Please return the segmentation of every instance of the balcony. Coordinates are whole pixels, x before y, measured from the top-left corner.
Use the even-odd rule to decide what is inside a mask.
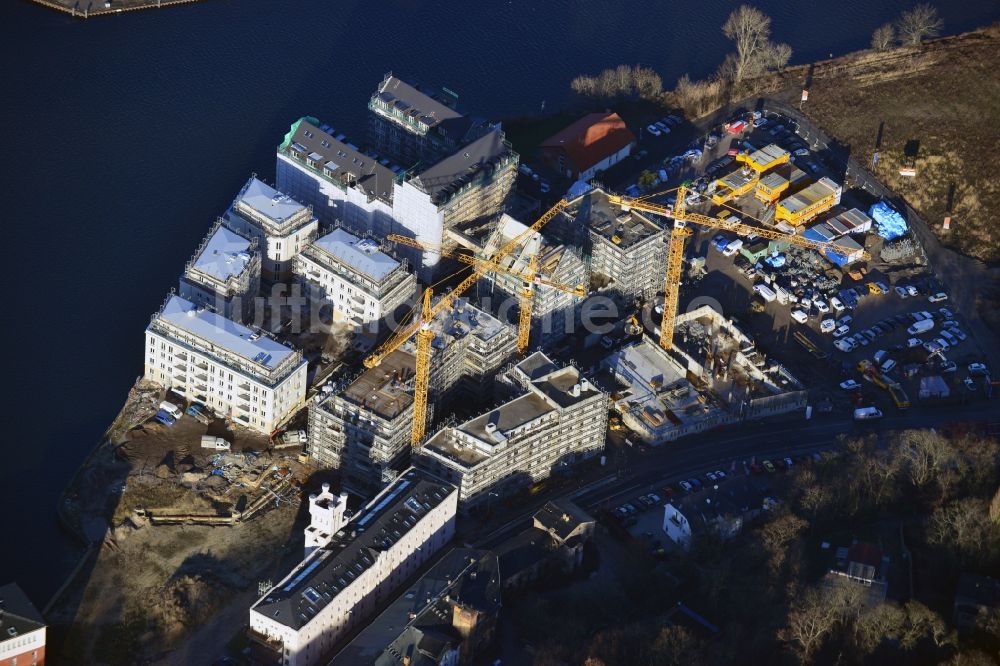
[[[205,361],[201,360],[197,362],[196,361],[195,366],[196,368],[207,371],[209,367],[208,363]]]

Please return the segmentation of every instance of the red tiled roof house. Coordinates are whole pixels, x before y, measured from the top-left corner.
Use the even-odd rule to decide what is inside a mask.
[[[551,168],[567,177],[579,180],[588,180],[598,173],[628,157],[637,140],[617,113],[590,113],[543,142],[540,148],[540,159]]]

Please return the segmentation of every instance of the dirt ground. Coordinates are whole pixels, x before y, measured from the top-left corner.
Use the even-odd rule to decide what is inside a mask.
[[[94,545],[93,555],[49,615],[56,633],[51,650],[66,663],[192,663],[224,654],[227,642],[240,634],[260,580],[276,580],[301,558],[301,532],[295,527],[301,505],[302,487],[313,471],[298,460],[298,450],[270,450],[267,437],[216,420],[207,426],[186,415],[170,428],[148,421],[164,395],[156,386],[141,382],[130,392],[128,401],[109,432],[108,441],[91,456],[67,491],[62,512],[65,523]],[[229,452],[200,448],[203,434],[223,437],[233,444]],[[235,523],[215,526],[195,523],[205,518]],[[180,514],[186,517],[182,524],[160,524]],[[172,654],[175,647],[198,659]]]
[[[817,67],[803,111],[834,136],[848,144],[855,159],[870,165],[881,128],[881,146],[875,174],[889,187],[906,198],[948,246],[990,263],[1000,261],[1000,240],[994,222],[994,211],[1000,208],[1000,181],[996,177],[1000,164],[1000,78],[995,74],[1000,66],[1000,24],[979,31],[934,41],[918,49],[907,48],[883,53],[865,53]],[[898,170],[912,158],[916,177],[901,176]],[[951,230],[945,232],[941,226],[950,202]]]

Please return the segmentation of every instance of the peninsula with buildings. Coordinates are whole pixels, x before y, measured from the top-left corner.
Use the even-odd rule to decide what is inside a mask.
[[[193,662],[402,666],[579,662],[570,627],[544,612],[563,607],[597,632],[602,625],[560,594],[606,600],[645,632],[650,625],[617,605],[622,588],[655,619],[656,628],[708,655],[723,655],[738,622],[696,591],[698,544],[737,544],[787,516],[798,496],[788,480],[806,469],[816,478],[845,469],[846,434],[883,422],[933,426],[940,405],[979,417],[995,386],[972,317],[936,273],[920,220],[795,109],[770,98],[689,120],[675,108],[633,124],[614,112],[584,113],[523,156],[514,151],[502,124],[461,109],[456,94],[386,74],[367,100],[368,136],[348,138],[331,118],[299,117],[277,143],[275,181],[252,174],[215,220],[146,326],[142,376],[103,442],[65,494],[59,517],[88,547],[82,568],[46,610],[66,631],[61,652],[83,663]],[[854,590],[878,603],[907,597],[895,538],[873,529],[864,536],[835,531],[814,556],[828,588]],[[27,608],[10,628],[45,628],[37,612]],[[549,617],[560,639],[540,637],[539,617]],[[0,628],[14,618],[0,605]]]

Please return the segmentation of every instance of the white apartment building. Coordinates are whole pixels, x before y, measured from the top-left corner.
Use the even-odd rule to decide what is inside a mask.
[[[315,304],[330,308],[331,321],[348,324],[357,329],[365,328],[376,334],[383,319],[414,296],[417,288],[415,276],[408,271],[406,264],[383,252],[375,240],[356,236],[343,229],[338,228],[308,244],[295,259],[294,266],[295,279],[302,285],[303,293]]]
[[[355,628],[368,622],[380,605],[385,602],[446,544],[454,535],[458,493],[455,487],[411,468],[382,491],[323,546],[315,550],[250,608],[249,631],[251,658],[254,663],[305,666],[322,663],[332,657],[339,642]]]
[[[144,378],[208,405],[217,415],[232,419],[236,424],[269,434],[288,416],[303,404],[307,388],[307,363],[300,352],[177,295],[170,295],[158,313],[154,314],[146,331]]]
[[[247,237],[258,239],[263,255],[261,275],[265,283],[287,283],[292,277],[293,260],[318,232],[318,222],[309,208],[253,176],[245,184],[224,217],[226,226]]]
[[[577,254],[565,245],[548,242],[540,232],[529,236],[515,247],[499,262],[504,269],[521,274],[528,270],[532,259],[537,258],[537,276],[545,280],[570,287],[582,286],[587,291],[590,283],[589,268]],[[545,347],[556,343],[567,334],[575,330],[580,305],[585,298],[545,284],[535,284],[532,302],[532,322],[531,339],[533,347]],[[519,298],[525,282],[517,276],[489,272],[483,280],[490,286],[491,311],[499,313],[506,312],[511,321],[516,321],[520,306]],[[489,257],[528,230],[527,226],[504,213],[495,231],[487,239],[479,256]],[[517,303],[516,307],[510,307],[510,303]]]
[[[460,508],[465,511],[488,501],[490,497],[505,497],[574,464],[598,454],[604,447],[607,422],[607,396],[571,366],[560,368],[541,352],[536,352],[512,368],[509,374],[514,383],[526,391],[523,395],[461,425],[442,429],[429,439],[414,456],[413,465],[458,486]]]
[[[311,205],[317,216],[326,224],[338,223],[358,233],[384,237],[393,232],[431,244],[444,245],[446,230],[462,224],[476,222],[499,214],[515,182],[518,158],[497,127],[442,160],[412,173],[405,171],[372,153],[364,153],[327,125],[321,125],[316,118],[304,117],[295,122],[278,148],[276,170],[278,187],[295,198]],[[421,279],[430,279],[441,257],[436,253],[401,247],[400,253],[411,261]]]
[[[217,220],[187,265],[180,279],[178,295],[192,302],[210,307],[227,318],[247,324],[253,319],[255,301],[260,289],[261,258],[257,248],[257,240],[244,237],[222,225],[221,220]]]

